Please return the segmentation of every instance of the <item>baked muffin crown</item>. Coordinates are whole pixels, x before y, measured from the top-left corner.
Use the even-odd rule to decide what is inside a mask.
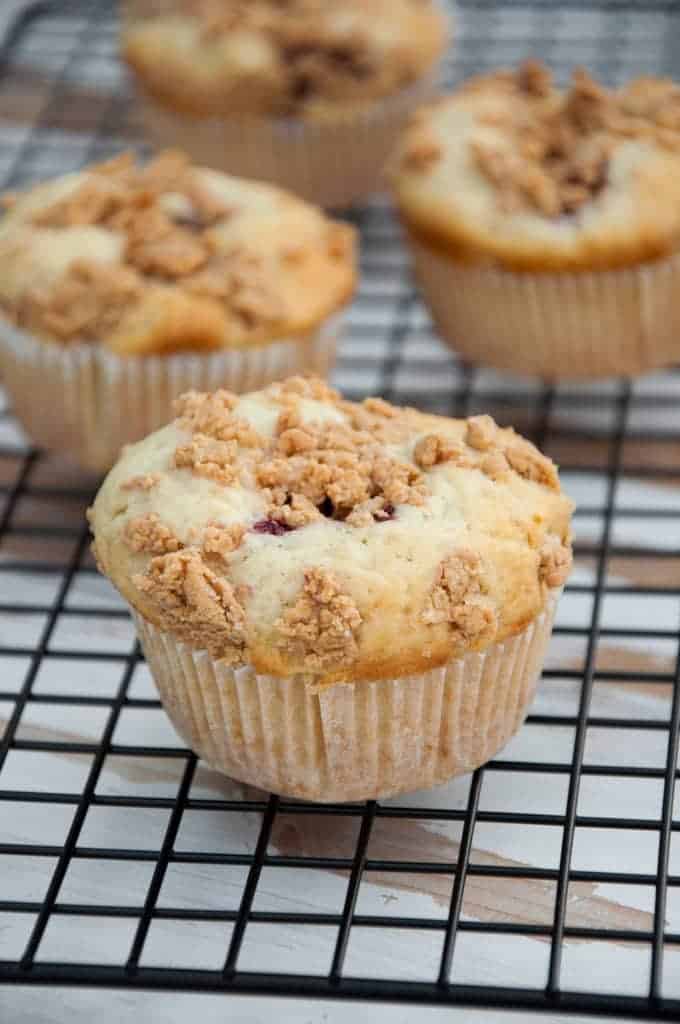
[[[606,90],[584,70],[575,70],[570,88],[563,92],[554,87],[549,70],[539,62],[527,61],[516,71],[501,71],[470,80],[454,93],[418,113],[404,137],[394,163],[394,184],[402,213],[411,229],[459,258],[475,262],[491,261],[514,269],[579,270],[614,268],[661,257],[674,250],[680,239],[680,86],[669,80],[639,78],[615,91]]]
[[[142,167],[128,154],[39,186],[7,201],[8,210],[0,223],[0,308],[15,324],[40,336],[66,344],[78,341],[99,341],[120,355],[139,355],[181,349],[203,350],[264,344],[272,340],[309,333],[350,298],[354,285],[354,232],[351,226],[328,219],[320,210],[275,187],[239,179],[193,165],[180,153],[166,151]]]
[[[394,407],[376,398],[353,405],[315,379],[293,378],[241,399],[227,392],[186,394],[179,402],[177,420],[124,452],[104,483],[90,513],[97,561],[128,601],[149,621],[213,656],[278,676],[304,674],[316,684],[397,677],[424,671],[473,650],[481,650],[521,631],[543,608],[550,590],[563,585],[570,567],[570,502],[561,492],[555,466],[524,439],[483,416],[458,421]]]
[[[213,115],[254,115],[326,117],[356,109],[407,87],[428,71],[442,53],[447,37],[445,19],[432,0],[345,0],[341,5],[320,0],[289,0],[285,5],[272,0],[179,0],[170,11],[145,15],[145,3],[131,3],[129,20],[123,34],[121,51],[145,88],[160,103],[180,113],[206,117]]]

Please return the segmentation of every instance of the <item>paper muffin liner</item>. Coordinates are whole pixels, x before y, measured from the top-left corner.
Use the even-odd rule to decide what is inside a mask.
[[[364,110],[326,120],[313,120],[257,117],[199,118],[181,114],[160,105],[141,88],[141,113],[147,133],[156,146],[178,148],[189,154],[193,161],[237,176],[271,182],[321,206],[339,208],[346,207],[383,187],[383,172],[388,158],[413,111],[433,94],[438,74],[432,71],[412,85],[389,98],[377,101]]]
[[[194,649],[155,627],[133,609],[139,637],[163,704],[182,740],[212,767],[242,782],[279,794],[321,802],[352,801],[382,797],[436,785],[473,770],[493,757],[522,725],[537,685],[551,633],[559,592],[552,592],[543,611],[523,632],[480,653],[471,653],[426,673],[382,681],[339,684],[315,691],[301,677],[281,678],[259,674],[247,666],[236,668]]]
[[[239,393],[255,390],[290,375],[309,370],[325,378],[334,365],[342,318],[338,313],[310,335],[270,342],[262,346],[200,353],[175,353],[136,357],[119,357],[98,343],[65,345],[41,339],[18,329],[0,317],[0,370],[15,413],[34,443],[46,449],[70,454],[86,469],[103,473],[115,462],[123,445],[140,439],[173,419],[173,403],[177,396],[190,389],[210,391],[222,387]]]
[[[442,338],[467,361],[546,378],[590,378],[617,375],[636,375],[680,360],[680,254],[635,267],[589,272],[538,273],[464,265],[415,239],[411,238],[415,269],[425,299]]]

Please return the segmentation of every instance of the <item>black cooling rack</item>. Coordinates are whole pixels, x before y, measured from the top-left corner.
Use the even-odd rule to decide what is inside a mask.
[[[552,387],[461,365],[437,342],[408,277],[406,259],[387,203],[378,199],[354,215],[363,237],[363,277],[336,378],[350,398],[372,393],[459,416],[484,410],[528,433],[561,464],[566,489],[583,496],[575,519],[578,569],[564,596],[586,613],[560,619],[554,640],[569,656],[545,669],[542,694],[523,734],[539,737],[534,753],[506,754],[446,796],[344,806],[311,807],[214,781],[189,752],[157,737],[160,713],[124,611],[96,577],[82,515],[97,483],[27,446],[7,409],[0,415],[0,729],[0,883],[41,865],[43,883],[0,890],[0,981],[258,993],[587,1012],[629,1017],[679,1019],[680,932],[668,930],[668,905],[680,892],[680,814],[674,801],[679,731],[680,487],[680,372],[673,370],[638,381]],[[0,55],[0,178],[4,188],[18,187],[141,142],[132,101],[115,57],[116,20],[109,3],[83,2],[32,5],[16,22]],[[530,3],[468,2],[458,4],[457,44],[448,71],[450,80],[533,53],[548,59],[562,78],[572,64],[583,63],[609,82],[637,73],[680,74],[680,4],[672,2]],[[445,883],[445,904],[429,915],[365,911],[361,893],[368,877],[409,876],[412,889],[435,875]],[[649,912],[628,922],[573,923],[570,908],[575,886],[634,886],[645,893]],[[263,877],[274,872],[283,884],[299,869],[339,876],[345,888],[337,907],[320,911],[292,896],[285,909],[262,909]],[[265,927],[285,928],[292,947],[323,931],[329,944],[326,965],[293,974],[275,946],[256,968],[245,955],[252,932]],[[480,833],[486,828],[516,830],[530,844],[542,829],[556,836],[553,859],[542,866],[478,856]],[[221,927],[216,956],[197,962],[146,957],[156,928]],[[470,888],[502,885],[522,903],[531,885],[550,893],[548,911],[537,921],[507,911],[481,920],[465,912]],[[184,869],[236,871],[230,905],[217,885],[213,901],[169,904],[162,896],[171,873]],[[406,834],[414,826],[454,830],[456,856],[375,846],[376,834]],[[470,980],[456,972],[465,942],[505,943],[499,962],[516,957],[516,970]],[[112,759],[146,773],[162,762],[174,782],[154,794],[103,786]],[[390,967],[390,936],[397,931],[415,944],[434,942],[430,973],[413,979]],[[271,843],[285,822],[314,821],[313,835],[340,834],[343,840],[284,851]],[[247,820],[250,839],[219,851],[201,844],[201,821],[218,814],[236,836]],[[127,900],[107,898],[110,884],[130,864],[144,869],[145,886]],[[654,714],[640,697],[620,713],[607,712],[600,698],[612,687],[657,697]],[[630,815],[610,796],[642,784],[654,787],[650,807]],[[485,787],[499,778],[518,780],[524,803],[489,804]],[[621,955],[621,985],[597,986],[598,966],[606,949]],[[629,996],[624,975],[631,950],[639,950],[646,965],[641,989]],[[115,924],[124,930],[119,957],[100,956],[96,936]],[[351,957],[352,942],[361,930],[372,930],[381,959]],[[589,969],[579,979],[565,969],[569,951],[588,943]],[[523,968],[527,940],[541,952],[546,970],[530,980]],[[653,736],[656,757],[648,764],[629,757],[643,733]],[[90,881],[78,903],[68,899],[71,873],[88,868]],[[72,961],[66,937],[81,928],[92,953]],[[574,858],[586,833],[604,853],[590,864]],[[66,723],[77,714],[93,717],[92,734],[71,736]],[[546,808],[540,795],[558,781],[565,796],[557,808]],[[571,686],[571,710],[550,705],[558,686]],[[596,730],[613,738],[594,759],[590,741]],[[182,841],[188,824],[198,838],[192,845]],[[151,832],[139,816],[156,816]],[[66,782],[52,767],[66,763]]]

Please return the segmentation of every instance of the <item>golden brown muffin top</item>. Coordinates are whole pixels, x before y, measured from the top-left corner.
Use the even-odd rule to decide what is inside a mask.
[[[441,54],[446,41],[446,22],[432,0],[344,0],[340,3],[317,0],[180,0],[159,13],[152,11],[145,18],[143,4],[130,4],[133,11],[123,32],[122,52],[142,83],[157,100],[175,110],[198,116],[245,114],[305,117],[327,117],[359,107],[406,88],[429,70]]]
[[[472,259],[494,258],[504,264],[531,269],[587,269],[622,265],[663,255],[676,246],[680,235],[680,86],[670,80],[638,79],[615,91],[607,90],[582,69],[574,72],[571,87],[563,93],[555,88],[549,70],[539,62],[529,60],[516,71],[503,71],[473,79],[448,97],[419,113],[404,138],[397,160],[395,186],[404,216],[414,227],[435,235],[442,244]]]
[[[543,610],[550,590],[563,584],[571,566],[570,527],[571,502],[561,493],[555,466],[527,441],[484,415],[458,421],[395,407],[377,398],[354,405],[316,379],[295,378],[240,398],[225,391],[183,396],[176,421],[125,451],[100,490],[90,515],[98,563],[126,598],[145,618],[199,650],[279,676],[304,673],[317,684],[395,677],[423,671],[518,633]]]
[[[180,154],[168,151],[140,167],[129,154],[39,186],[12,200],[0,226],[0,309],[20,327],[61,344],[98,341],[120,355],[140,355],[177,350],[204,350],[253,345],[309,333],[350,298],[354,285],[354,231],[348,225],[330,220],[320,210],[272,186],[242,180],[192,165]]]

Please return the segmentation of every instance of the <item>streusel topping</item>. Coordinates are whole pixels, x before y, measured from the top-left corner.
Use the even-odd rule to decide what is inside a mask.
[[[202,116],[221,114],[268,114],[278,116],[328,116],[406,88],[430,68],[442,51],[446,37],[445,21],[431,0],[344,0],[342,5],[316,0],[179,0],[172,9],[131,20],[123,33],[122,52],[144,85],[159,101],[179,111]]]
[[[125,452],[98,494],[91,518],[99,564],[140,613],[193,645],[236,663],[248,661],[276,674],[304,673],[317,683],[404,674],[516,633],[543,608],[548,590],[563,585],[572,563],[569,536],[570,502],[561,493],[554,465],[525,440],[486,417],[450,421],[372,399],[360,404],[347,402],[319,380],[295,378],[240,399],[224,391],[209,395],[190,393],[178,402],[178,420]]]
[[[354,276],[354,232],[349,226],[329,220],[318,210],[274,188],[235,179],[191,165],[180,153],[165,152],[145,166],[137,166],[129,154],[35,189],[14,202],[0,224],[0,307],[20,327],[65,344],[98,339],[117,353],[135,355],[179,349],[204,349],[261,344],[270,339],[307,333],[350,297]],[[297,259],[290,261],[290,246],[297,245]]]
[[[596,265],[626,264],[629,248],[645,258],[677,240],[680,222],[676,215],[680,154],[680,86],[669,79],[638,78],[617,90],[607,90],[582,68],[574,71],[570,87],[564,92],[555,88],[550,71],[538,61],[528,61],[515,71],[502,71],[472,79],[452,95],[420,112],[405,137],[398,160],[395,183],[404,214],[413,224],[457,245],[461,254],[478,247],[513,261],[567,265],[593,260]]]
[[[671,80],[638,79],[619,91],[608,91],[581,68],[573,73],[571,89],[559,96],[553,88],[550,72],[543,64],[531,61],[523,65],[515,75],[499,79],[517,94],[516,116],[503,123],[511,144],[508,148],[478,140],[473,145],[474,155],[480,169],[498,190],[499,203],[508,211],[530,205],[549,218],[572,213],[598,195],[607,183],[610,159],[619,144],[628,139],[644,140],[680,153],[680,87]]]

